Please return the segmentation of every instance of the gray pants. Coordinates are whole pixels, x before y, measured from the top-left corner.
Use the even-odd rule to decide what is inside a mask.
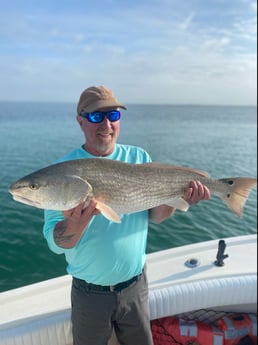
[[[73,280],[71,297],[72,301],[72,325],[74,345],[107,345],[114,328],[120,345],[153,345],[149,316],[148,295],[148,286],[145,273],[143,273],[137,282],[119,292],[90,291],[79,281],[75,279]]]

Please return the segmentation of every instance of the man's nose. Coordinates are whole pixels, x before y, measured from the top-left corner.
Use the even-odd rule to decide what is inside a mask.
[[[111,122],[107,117],[108,116],[105,116],[103,122],[102,120],[101,125],[106,127],[111,128],[112,127],[112,123]]]

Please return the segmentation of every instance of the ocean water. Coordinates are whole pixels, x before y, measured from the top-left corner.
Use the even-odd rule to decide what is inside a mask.
[[[0,219],[0,292],[66,274],[64,255],[59,256],[50,252],[42,235],[43,211],[14,201],[8,191],[8,185],[25,175],[52,163],[58,157],[83,144],[84,137],[75,119],[76,104],[66,103],[40,103],[0,102],[0,204],[1,208]],[[154,161],[182,166],[187,166],[206,171],[214,178],[241,176],[257,177],[257,107],[205,106],[145,105],[129,105],[129,110],[122,113],[120,143],[139,145],[148,151]],[[202,241],[256,233],[257,229],[257,190],[253,189],[246,204],[243,217],[239,218],[229,210],[225,204],[217,197],[213,196],[211,200],[194,205],[186,213],[178,211],[173,217],[158,225],[150,224],[147,248],[147,253]]]

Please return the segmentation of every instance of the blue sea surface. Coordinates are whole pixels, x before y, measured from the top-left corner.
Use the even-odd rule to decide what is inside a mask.
[[[84,137],[76,121],[76,105],[71,103],[48,103],[0,102],[0,203],[1,207],[0,222],[0,292],[66,274],[64,256],[51,253],[42,235],[43,211],[14,201],[8,191],[9,185],[21,177],[52,163],[59,157],[84,143]],[[181,166],[186,166],[206,171],[214,178],[244,176],[257,177],[257,107],[162,105],[129,105],[127,110],[122,113],[119,142],[140,146],[147,150],[154,161]],[[246,203],[243,217],[239,218],[229,210],[225,204],[216,196],[191,207],[187,213],[177,211],[174,216],[158,225],[150,223],[147,249],[147,253],[202,241],[257,233],[257,190],[253,189]]]

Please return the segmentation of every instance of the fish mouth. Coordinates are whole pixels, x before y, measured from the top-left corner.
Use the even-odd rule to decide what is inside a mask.
[[[13,199],[16,201],[23,203],[27,205],[33,206],[39,208],[41,207],[39,206],[41,206],[39,202],[33,201],[27,198],[20,196],[16,194],[13,194]]]

